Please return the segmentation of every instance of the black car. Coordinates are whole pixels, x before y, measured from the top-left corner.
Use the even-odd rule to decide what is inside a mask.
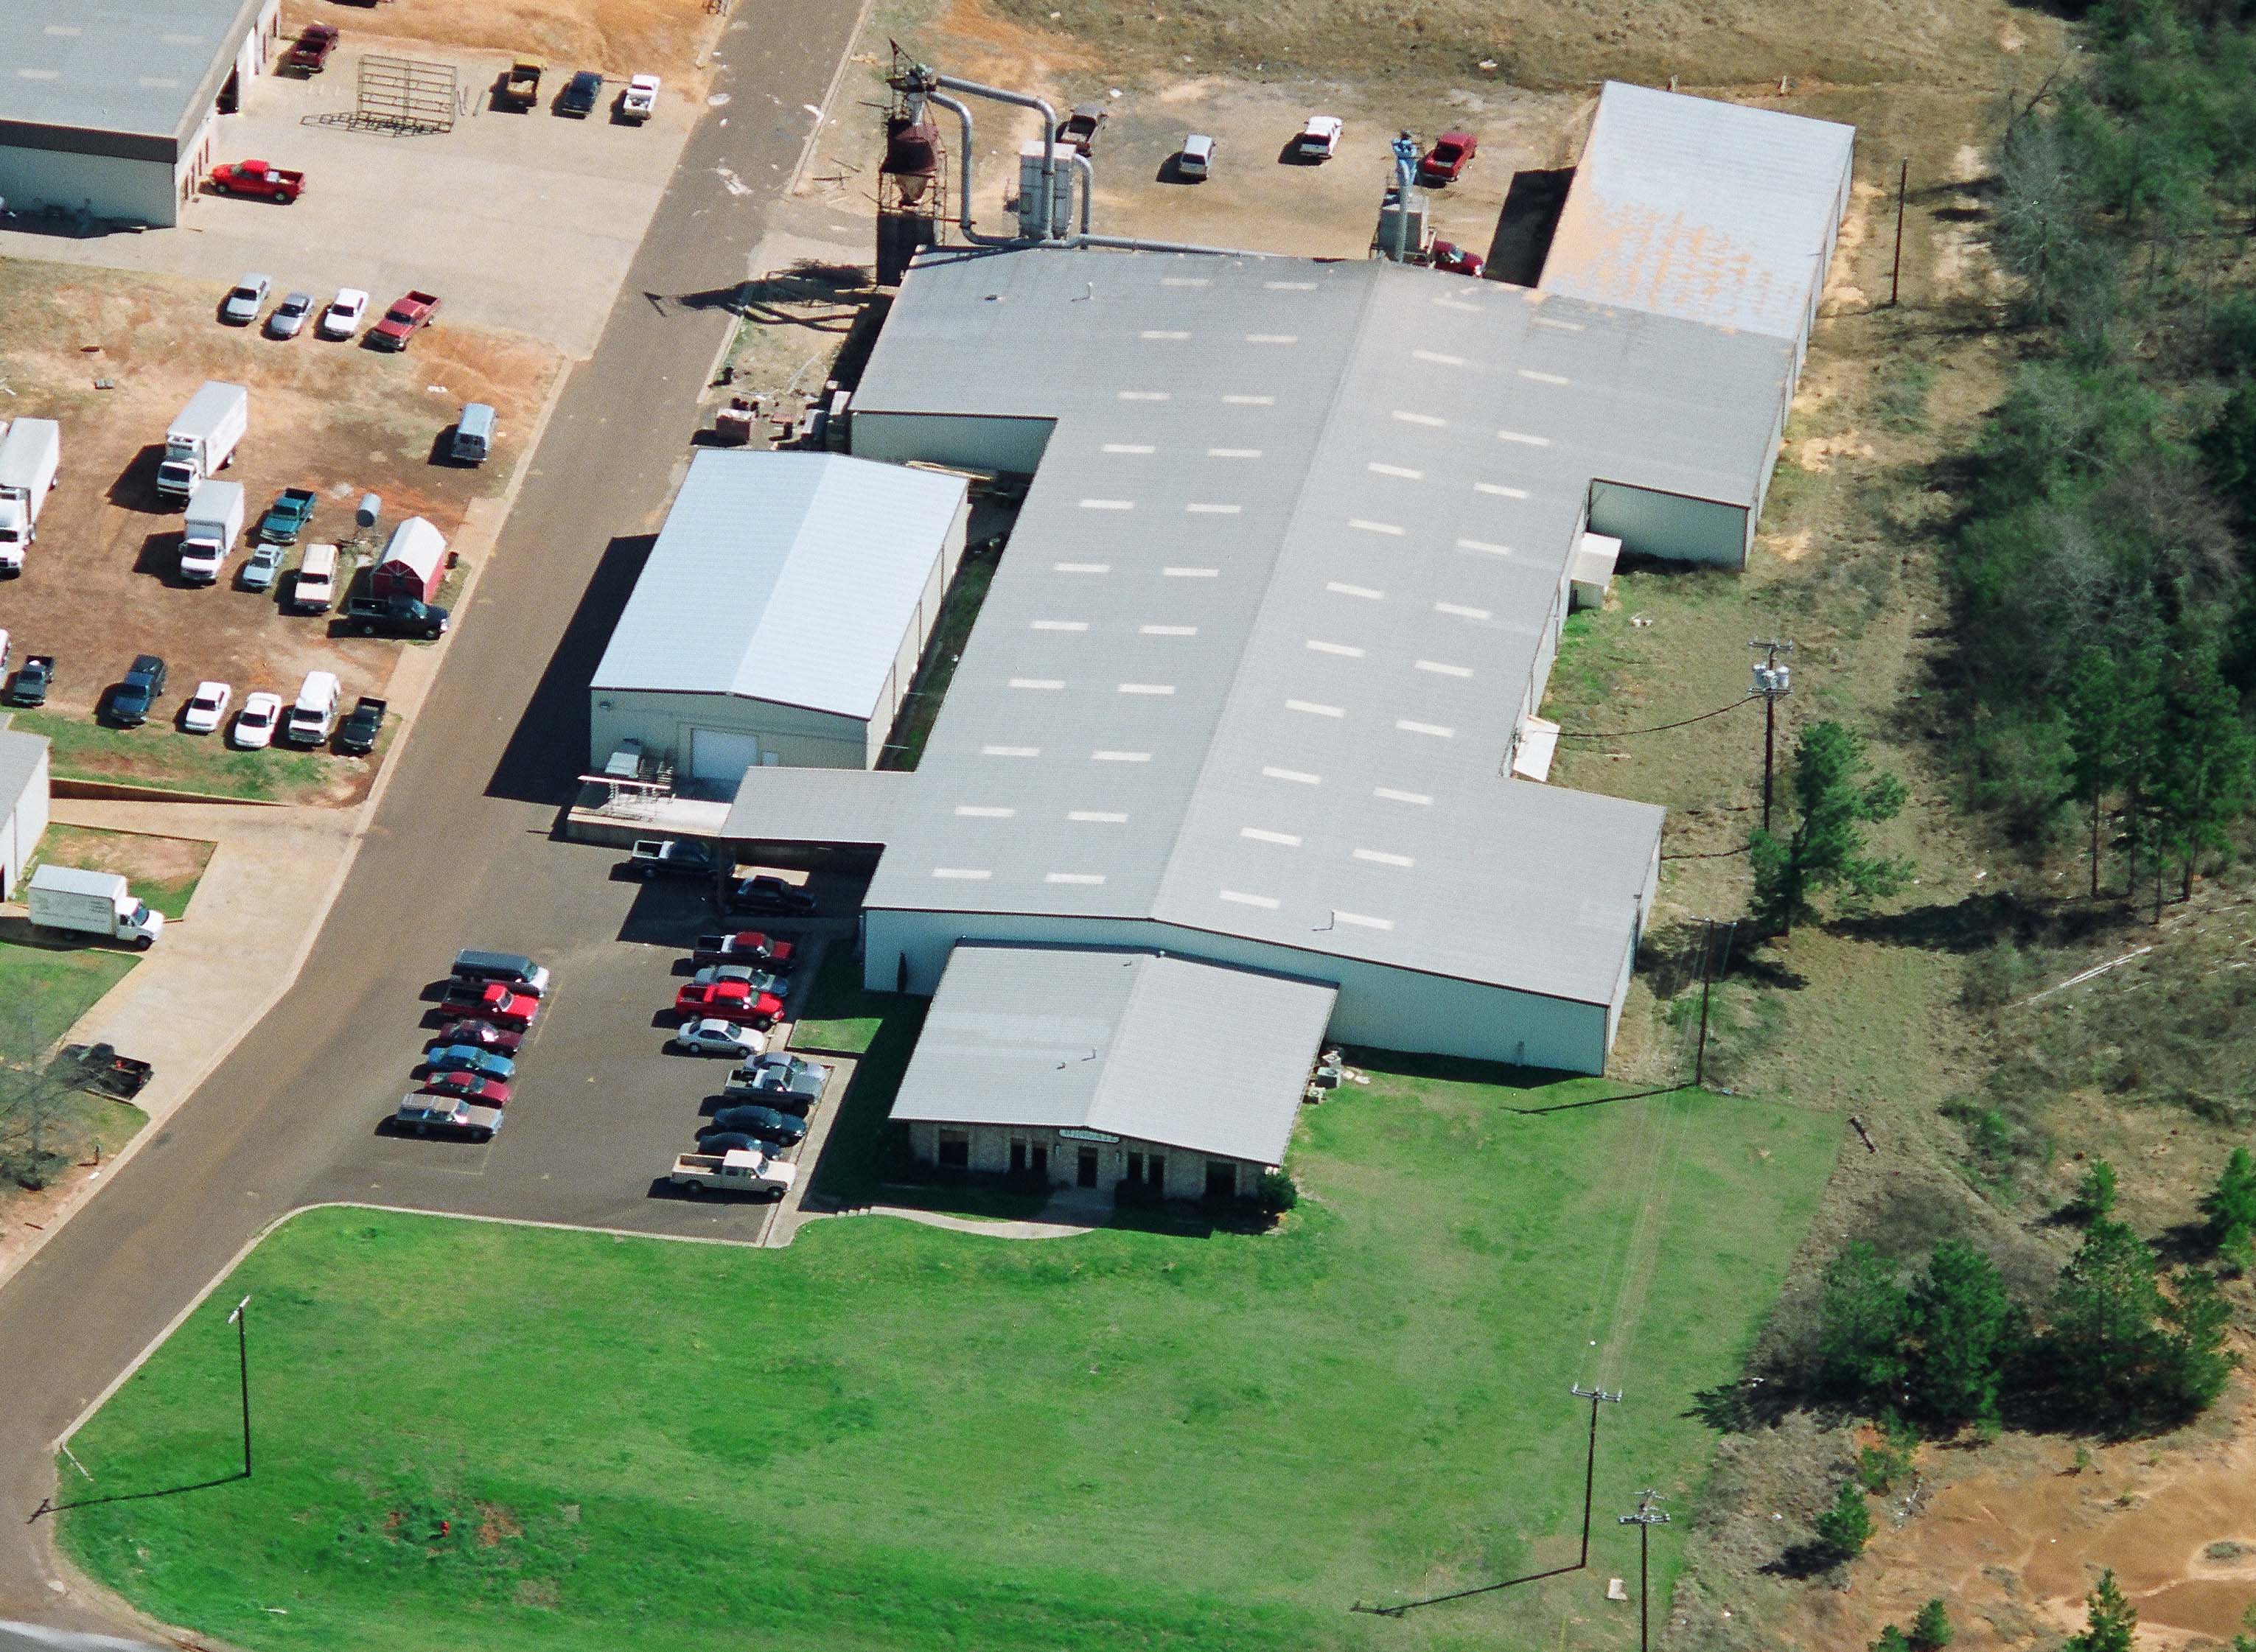
[[[575,74],[558,97],[556,108],[560,114],[576,116],[586,116],[594,111],[601,96],[603,77],[599,72],[581,71]]]
[[[701,1137],[708,1142],[707,1150],[716,1150],[709,1146],[710,1137],[716,1134],[742,1134],[755,1141],[785,1146],[795,1144],[805,1137],[807,1128],[806,1121],[764,1106],[744,1105],[720,1108],[701,1131]]]
[[[26,657],[15,673],[9,697],[11,703],[18,706],[34,707],[44,706],[53,682],[54,663],[53,657],[34,654]]]
[[[435,639],[449,629],[450,611],[444,608],[402,596],[353,596],[347,600],[342,613],[348,627],[363,636],[381,634]]]
[[[137,656],[126,675],[111,694],[111,714],[122,725],[131,727],[145,723],[154,702],[165,690],[167,671],[166,662],[159,657],[146,654]]]
[[[812,895],[773,875],[762,875],[739,881],[731,887],[726,900],[727,910],[785,916],[803,916],[814,913],[817,904]]]

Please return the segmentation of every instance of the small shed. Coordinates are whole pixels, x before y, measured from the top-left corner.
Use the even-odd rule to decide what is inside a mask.
[[[435,526],[419,516],[403,520],[393,531],[370,573],[370,593],[377,598],[405,597],[425,601],[434,601],[446,575],[447,542]]]
[[[49,822],[49,742],[43,736],[0,727],[0,899],[12,898],[15,887]]]

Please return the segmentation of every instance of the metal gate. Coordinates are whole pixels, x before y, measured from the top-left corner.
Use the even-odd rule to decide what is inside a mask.
[[[444,63],[370,54],[361,59],[354,124],[358,127],[375,127],[404,132],[446,132],[451,130],[458,115],[459,91],[455,67]]]

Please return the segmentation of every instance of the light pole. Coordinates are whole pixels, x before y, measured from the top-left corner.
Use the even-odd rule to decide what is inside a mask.
[[[1762,827],[1766,833],[1772,825],[1776,702],[1790,693],[1790,667],[1779,664],[1779,654],[1793,652],[1794,645],[1791,641],[1767,639],[1751,641],[1750,648],[1765,651],[1767,657],[1753,665],[1751,695],[1762,698],[1766,704],[1766,735]]]
[[[1626,1525],[1634,1524],[1639,1528],[1639,1592],[1640,1652],[1646,1652],[1649,1644],[1648,1585],[1648,1543],[1650,1529],[1653,1525],[1669,1522],[1669,1515],[1654,1506],[1661,1499],[1660,1494],[1650,1487],[1641,1494],[1638,1509],[1634,1514],[1618,1516],[1618,1523]]]
[[[247,1346],[247,1307],[251,1297],[246,1294],[229,1317],[229,1321],[237,1328],[242,1418],[243,1478],[250,1478],[252,1471],[252,1452],[250,1388],[248,1379]]]

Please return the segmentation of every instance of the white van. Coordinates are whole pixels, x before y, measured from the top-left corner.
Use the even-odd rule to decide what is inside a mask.
[[[308,546],[296,572],[290,594],[290,607],[309,612],[327,612],[334,603],[335,574],[339,552],[335,544],[318,543]]]
[[[292,742],[317,746],[328,739],[334,727],[341,691],[338,678],[333,672],[317,671],[307,673],[288,714],[284,734]]]

